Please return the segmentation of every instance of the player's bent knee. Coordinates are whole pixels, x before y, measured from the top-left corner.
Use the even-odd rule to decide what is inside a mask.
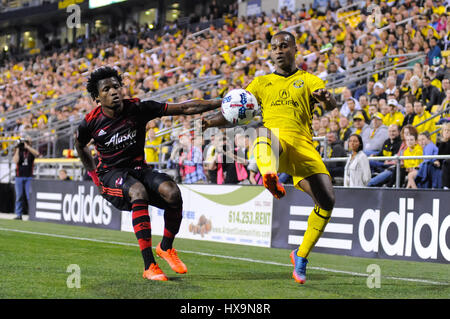
[[[330,192],[332,193],[329,193],[324,196],[323,197],[320,204],[320,207],[325,210],[329,211],[333,210],[335,203],[335,196],[334,192]]]
[[[169,207],[174,208],[182,208],[183,201],[182,200],[181,192],[176,183],[172,182],[163,182],[159,187],[159,192],[162,198],[165,200]]]
[[[142,183],[137,182],[130,187],[129,192],[129,196],[131,201],[140,200],[148,200],[148,195],[147,191]]]

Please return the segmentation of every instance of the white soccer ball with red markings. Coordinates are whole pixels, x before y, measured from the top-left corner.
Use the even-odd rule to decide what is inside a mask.
[[[250,123],[253,118],[258,113],[260,109],[257,100],[253,94],[246,90],[242,89],[233,89],[226,94],[222,101],[221,107],[221,111],[224,117],[229,123],[233,124],[237,124],[241,125]]]

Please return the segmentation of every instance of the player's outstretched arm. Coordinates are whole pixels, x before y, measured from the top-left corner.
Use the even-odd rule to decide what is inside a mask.
[[[212,118],[207,118],[203,119],[202,125],[202,129],[206,130],[205,129],[213,127],[218,127],[225,126],[229,125],[229,123],[223,116],[222,112],[218,112],[211,117]]]
[[[331,93],[326,89],[319,89],[313,92],[312,91],[312,95],[317,101],[325,103],[325,106],[326,110],[332,110],[337,107],[337,104],[335,99]]]
[[[167,108],[164,115],[189,115],[198,114],[219,108],[221,105],[222,99],[214,99],[212,100],[189,100],[184,102],[178,103],[168,103]]]

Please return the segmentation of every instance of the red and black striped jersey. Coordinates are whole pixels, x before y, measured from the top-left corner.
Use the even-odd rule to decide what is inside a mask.
[[[97,173],[101,174],[114,168],[133,167],[145,165],[144,151],[146,132],[146,125],[148,121],[163,116],[167,108],[167,104],[149,100],[144,102],[136,98],[134,99],[123,99],[123,111],[121,115],[115,118],[111,118],[104,114],[100,105],[87,114],[80,124],[77,131],[77,138],[81,147],[87,145],[92,138],[98,154],[99,163],[97,167]]]

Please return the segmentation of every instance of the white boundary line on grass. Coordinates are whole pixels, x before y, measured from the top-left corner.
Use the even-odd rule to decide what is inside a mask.
[[[35,235],[68,239],[86,241],[110,244],[117,245],[138,247],[138,244],[134,243],[119,242],[113,241],[109,241],[98,239],[71,236],[47,233],[36,232],[14,229],[4,228],[0,227],[0,231],[7,231]],[[248,258],[213,254],[201,252],[182,250],[178,250],[179,252],[199,255],[204,256],[214,257],[228,259],[251,262],[252,263],[266,264],[271,265],[292,267],[292,264],[287,264],[263,260],[259,260]],[[411,278],[394,277],[390,276],[385,276],[386,279],[404,281],[415,282],[436,285],[449,285],[450,283],[432,281],[428,280]],[[309,267],[309,269],[322,271],[327,272],[338,273],[350,275],[354,276],[367,277],[370,275],[365,273],[360,273],[348,271],[338,270],[320,267]]]

